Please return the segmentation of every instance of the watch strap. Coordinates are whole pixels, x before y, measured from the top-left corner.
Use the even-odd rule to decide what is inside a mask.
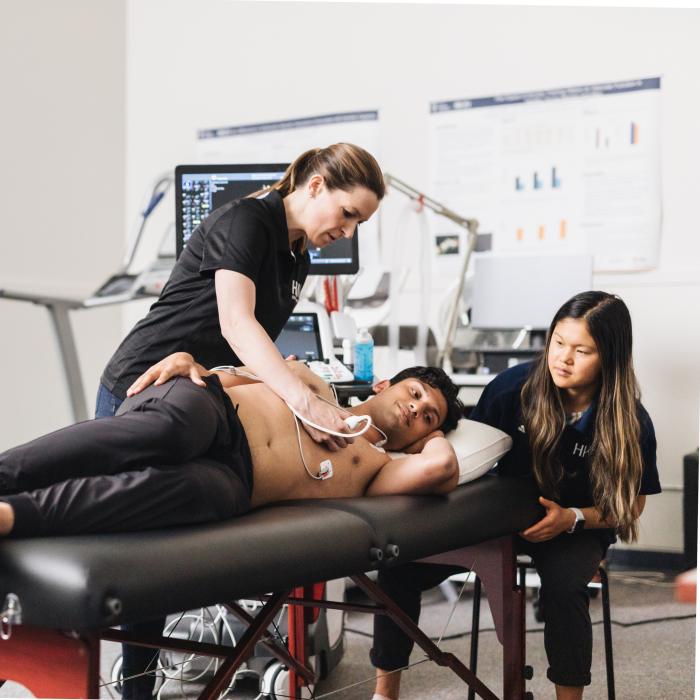
[[[575,513],[576,519],[572,527],[567,530],[568,533],[571,534],[575,533],[583,529],[585,524],[585,518],[582,511],[575,507],[569,507],[569,509]]]

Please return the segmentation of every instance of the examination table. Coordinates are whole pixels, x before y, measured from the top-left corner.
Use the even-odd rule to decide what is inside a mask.
[[[0,678],[20,682],[38,697],[99,697],[99,640],[132,641],[151,647],[203,653],[223,660],[200,697],[216,698],[258,643],[265,643],[290,669],[291,697],[300,697],[303,684],[314,681],[314,674],[305,664],[304,607],[352,609],[351,604],[313,599],[311,584],[350,575],[374,603],[358,607],[365,612],[390,615],[436,663],[450,667],[483,698],[498,697],[453,655],[441,652],[363,572],[416,560],[455,564],[474,570],[484,584],[503,651],[503,698],[525,698],[524,593],[516,582],[515,534],[542,517],[535,485],[528,479],[501,478],[488,475],[458,488],[447,496],[394,496],[281,502],[222,523],[161,531],[0,541],[0,603],[5,600],[0,645]],[[140,638],[111,627],[221,602],[250,625],[235,647],[163,638]],[[266,636],[268,625],[289,599],[289,650]],[[253,619],[234,601],[265,593],[266,604]]]

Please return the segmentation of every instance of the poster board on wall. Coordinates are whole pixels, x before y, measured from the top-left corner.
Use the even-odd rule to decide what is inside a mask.
[[[430,103],[429,129],[431,193],[446,205],[480,220],[480,231],[492,233],[494,252],[583,252],[592,254],[596,272],[648,270],[657,266],[661,227],[660,134],[661,78],[642,79]]]

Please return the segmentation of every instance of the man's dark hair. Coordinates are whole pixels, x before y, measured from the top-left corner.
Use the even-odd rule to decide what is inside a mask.
[[[446,399],[447,407],[447,415],[440,428],[445,433],[453,430],[464,415],[465,408],[458,396],[458,388],[443,370],[437,367],[415,366],[401,371],[389,380],[391,386],[405,379],[414,378],[440,391]]]

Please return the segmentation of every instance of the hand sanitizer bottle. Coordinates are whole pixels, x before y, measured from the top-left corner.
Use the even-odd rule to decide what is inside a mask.
[[[356,336],[355,349],[355,358],[354,375],[356,380],[361,381],[371,382],[374,376],[373,371],[373,352],[374,344],[373,339],[367,328],[361,328]]]

